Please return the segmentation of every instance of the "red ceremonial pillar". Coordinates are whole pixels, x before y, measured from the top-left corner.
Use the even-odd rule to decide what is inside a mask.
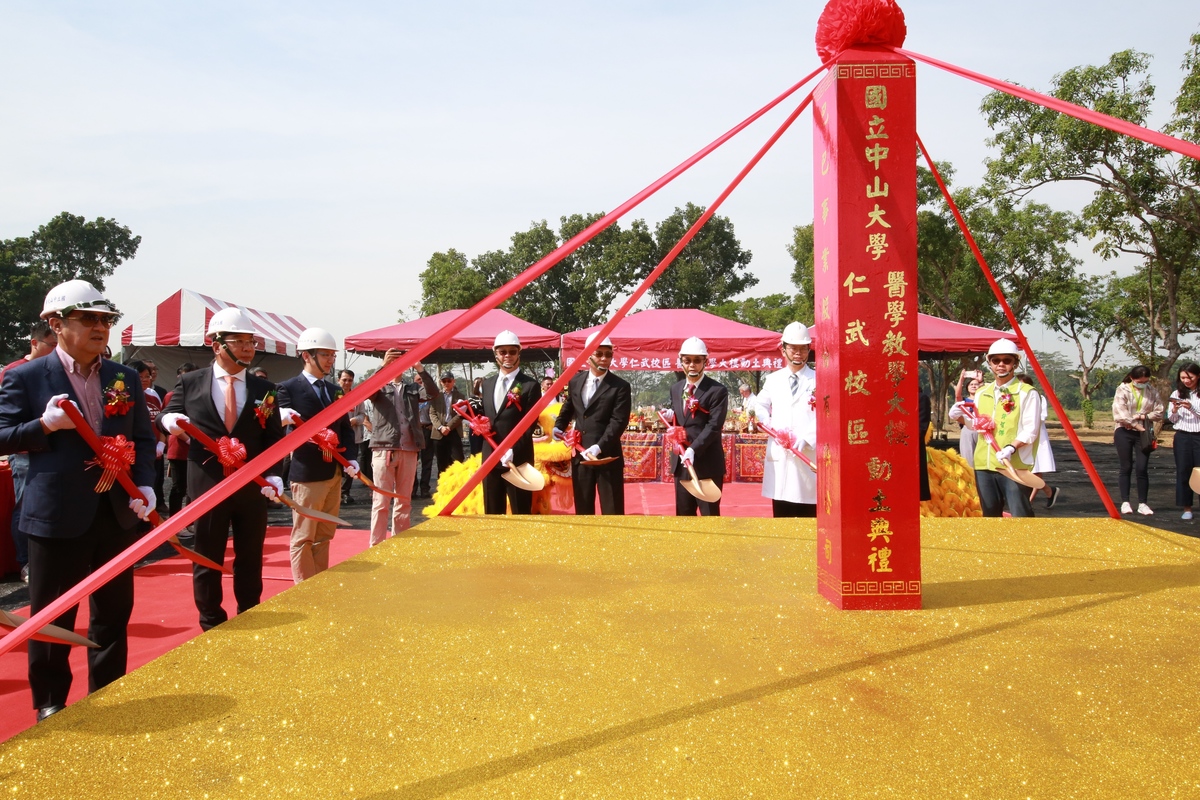
[[[912,60],[884,51],[853,49],[844,51],[814,94],[815,229],[815,307],[818,438],[818,580],[820,593],[842,609],[912,609],[921,607],[918,459],[924,433],[918,425],[915,72]]]

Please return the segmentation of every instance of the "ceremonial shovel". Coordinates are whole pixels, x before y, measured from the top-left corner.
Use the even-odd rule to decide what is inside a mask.
[[[545,477],[531,463],[509,465],[507,470],[501,473],[502,478],[518,488],[534,492],[542,490],[545,485]],[[466,401],[460,401],[451,406],[466,421],[475,433],[484,437],[495,450],[499,448],[491,431],[489,418],[478,416]]]
[[[97,455],[98,459],[103,459],[105,455],[104,444],[75,405],[68,398],[59,402],[59,406],[73,422],[77,431],[89,446]],[[175,534],[166,539],[178,553],[198,565],[231,575],[231,570],[184,546]],[[127,471],[116,469],[113,476],[133,499],[141,499],[144,504],[147,499],[142,494]],[[154,528],[163,523],[155,509],[150,509],[149,519]]]
[[[722,490],[710,479],[699,480],[691,462],[683,462],[690,476],[690,480],[682,481],[683,488],[696,498],[705,502],[715,502],[720,500],[722,496]],[[678,442],[673,442],[674,452],[682,457],[685,450]],[[667,422],[660,410],[658,414],[661,421],[670,429],[677,427]]]
[[[47,625],[38,632],[32,635],[32,639],[53,644],[63,644],[99,648],[98,644],[69,630],[53,625]],[[0,610],[0,630],[11,631],[28,620],[16,614]]]
[[[1045,485],[1045,481],[1034,473],[1028,470],[1014,468],[1009,461],[998,459],[1003,466],[1006,474],[1013,480],[1034,490],[1041,490]],[[990,430],[978,430],[979,434],[983,437],[995,453],[999,453],[1001,449]],[[969,405],[964,404],[963,408],[964,412],[972,422],[973,427],[979,418]]]
[[[577,452],[582,455],[585,449],[582,447],[581,440],[582,436],[576,427],[563,434],[563,442]],[[606,457],[602,458],[589,459],[585,458],[580,461],[581,465],[598,466],[609,464],[617,460],[618,457]]]
[[[277,499],[301,516],[320,521],[331,522],[335,524],[349,527],[349,523],[335,516],[299,504],[284,494],[277,494]],[[212,439],[189,422],[177,420],[177,425],[187,434],[198,441],[215,456],[220,456],[220,448],[217,442]],[[261,486],[266,487],[271,485],[261,475],[257,475],[252,479]],[[245,462],[238,458],[236,463],[232,464],[233,468],[240,468]]]
[[[778,444],[794,455],[814,472],[818,469],[815,464],[801,452],[800,448],[796,447],[794,442],[790,436],[775,430],[758,420],[756,424],[767,434],[771,436]]]
[[[363,474],[360,469],[356,477],[360,481],[370,489],[375,492],[399,500],[404,499],[401,495],[385,490],[379,487]],[[318,442],[315,435],[310,441],[322,448],[323,452],[329,452],[333,459],[337,461],[343,468],[349,468],[349,461],[339,452],[335,450],[326,450],[322,447],[322,443]],[[298,424],[302,424],[304,420],[297,415]]]

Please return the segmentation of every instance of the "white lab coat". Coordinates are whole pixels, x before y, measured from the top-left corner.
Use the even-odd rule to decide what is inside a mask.
[[[804,444],[800,449],[816,464],[818,459],[816,448],[816,413],[812,403],[815,393],[815,371],[807,366],[798,372],[798,393],[793,397],[790,386],[791,369],[786,367],[767,376],[762,389],[756,397],[756,417],[773,429],[781,431],[791,429]],[[762,492],[764,497],[794,503],[817,504],[816,474],[795,456],[770,438],[767,443]]]

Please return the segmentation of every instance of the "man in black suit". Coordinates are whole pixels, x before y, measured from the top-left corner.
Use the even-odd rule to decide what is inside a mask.
[[[573,377],[568,384],[568,399],[563,404],[553,430],[553,438],[561,441],[572,420],[580,434],[583,453],[573,453],[572,471],[575,514],[580,515],[595,515],[596,491],[599,490],[601,511],[603,515],[624,515],[624,465],[621,436],[628,424],[631,407],[631,388],[629,383],[609,372],[613,356],[612,341],[606,337],[590,358],[588,370]],[[616,461],[600,466],[585,466],[581,462],[614,456]],[[593,332],[584,345],[590,345],[596,337]]]
[[[722,487],[725,470],[725,459],[721,436],[727,412],[728,390],[720,383],[703,374],[708,360],[706,344],[698,337],[689,337],[681,346],[679,358],[686,377],[670,388],[672,423],[683,427],[689,444],[683,455],[671,453],[671,466],[675,479],[676,516],[694,516],[698,509],[702,516],[720,516],[720,501],[710,502],[698,500],[683,487],[682,481],[691,479],[685,463],[692,463],[698,479],[712,479],[718,487]]]
[[[187,421],[216,441],[229,436],[244,445],[248,462],[283,437],[273,383],[246,372],[255,349],[255,324],[243,310],[231,306],[212,315],[208,328],[215,359],[209,367],[182,374],[157,424],[168,434],[182,435],[179,420]],[[267,488],[248,483],[195,522],[195,551],[222,565],[231,528],[234,548],[233,587],[239,614],[257,605],[261,599],[263,547],[267,522],[267,502],[284,493],[277,464],[266,473]],[[201,629],[207,631],[225,621],[221,572],[194,564],[193,589]],[[195,500],[225,479],[225,467],[199,441],[189,443],[187,479],[189,496]]]
[[[311,328],[302,332],[297,341],[305,367],[301,374],[278,385],[278,402],[282,424],[292,425],[314,416],[327,406],[342,396],[341,388],[324,379],[333,369],[337,351],[336,341],[328,331],[320,328]],[[303,506],[337,516],[341,505],[341,465],[310,440],[294,450],[289,476],[293,500]],[[330,544],[336,532],[336,523],[304,517],[293,511],[293,527],[290,544],[290,558],[294,582],[298,583],[328,568]],[[337,446],[350,455],[346,473],[352,477],[358,474],[353,428],[348,417],[343,416],[330,428],[338,439]]]
[[[146,519],[155,506],[154,481],[155,440],[141,384],[134,370],[102,358],[111,328],[120,316],[115,306],[84,280],[71,280],[50,290],[42,314],[57,337],[57,348],[46,357],[6,370],[0,388],[0,454],[29,451],[29,466],[19,526],[28,536],[30,602],[35,615],[138,539],[138,518]],[[134,600],[133,571],[128,569],[91,594],[88,636],[101,647],[88,650],[89,693],[125,675],[127,656],[127,626]],[[30,685],[38,722],[64,708],[72,681],[68,646],[29,640],[27,647]],[[131,476],[149,503],[131,498],[117,481],[108,488],[99,486],[102,470],[92,464],[96,456],[58,403],[68,398],[100,437],[125,436],[134,455]],[[54,624],[72,631],[77,609],[73,607],[54,620]]]
[[[482,388],[482,400],[485,414],[490,420],[496,443],[501,442],[541,397],[538,380],[519,370],[521,348],[519,339],[513,332],[505,330],[495,337],[493,349],[499,372],[485,379]],[[499,467],[491,471],[482,481],[485,514],[506,514],[506,500],[515,514],[532,514],[532,493],[512,485],[501,477],[502,472],[513,464],[532,463],[534,459],[532,424],[504,456]],[[482,452],[485,461],[494,449],[485,439]]]

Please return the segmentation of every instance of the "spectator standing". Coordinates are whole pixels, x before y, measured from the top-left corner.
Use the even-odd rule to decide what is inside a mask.
[[[453,372],[445,371],[440,377],[441,393],[435,397],[431,395],[429,410],[432,427],[431,435],[435,451],[439,475],[452,464],[463,461],[463,451],[461,429],[463,420],[453,409],[453,404],[466,399],[457,388]]]
[[[26,451],[10,454],[8,461],[12,476],[14,488],[14,503],[10,530],[22,581],[27,583],[29,573],[28,562],[27,535],[20,530],[20,520],[23,493],[28,471],[29,457]],[[29,353],[0,370],[0,381],[8,370],[53,353],[57,345],[57,337],[47,320],[40,319],[31,325]]]
[[[146,361],[130,360],[125,365],[137,371],[143,390],[152,425],[155,423],[163,408],[166,392],[160,394],[153,384],[153,374]],[[166,469],[166,460],[165,456],[168,435],[155,427],[154,432],[156,439],[155,478],[154,489],[159,502],[158,513],[164,516],[167,512],[166,497],[164,489]]]
[[[168,514],[173,515],[179,512],[190,499],[187,494],[187,472],[189,437],[185,434],[168,436],[166,455],[168,474],[172,481],[168,499]],[[177,368],[177,378],[197,368],[193,363],[187,362]],[[163,398],[163,408],[169,403],[173,394],[173,390]]]
[[[756,396],[749,385],[742,382],[739,386],[739,392],[741,399],[741,411],[748,412],[755,409],[756,400]]]
[[[1167,417],[1172,423],[1174,428],[1173,451],[1176,464],[1176,505],[1183,508],[1182,520],[1193,519],[1193,494],[1189,483],[1193,470],[1200,466],[1200,405],[1197,401],[1197,386],[1200,381],[1200,364],[1188,363],[1178,371],[1175,391],[1170,396]]]
[[[972,405],[979,388],[983,383],[982,371],[977,370],[965,370],[961,372],[959,380],[955,387],[955,404],[950,408],[948,416],[960,425],[960,438],[959,451],[964,460],[973,468],[974,454],[978,436],[977,432],[967,423],[964,405]],[[966,388],[966,396],[962,395],[964,378],[968,380]]]
[[[430,415],[430,398],[436,396],[436,391],[432,395],[423,385],[419,391],[419,417],[422,436],[421,448],[419,452],[419,464],[418,475],[414,477],[413,498],[427,498],[431,496],[430,487],[435,451],[432,441],[432,423]]]
[[[365,430],[365,417],[364,402],[356,405],[348,414],[348,419],[354,434],[354,445],[353,454],[347,452],[346,457],[358,461],[361,470],[362,463],[360,459]],[[351,505],[355,502],[351,495],[351,489],[354,483],[354,478],[349,473],[345,473],[342,480],[341,493],[341,504],[346,505]],[[338,374],[338,383],[343,395],[349,393],[353,388],[355,373],[348,369],[342,369]]]
[[[1149,483],[1148,472],[1148,457],[1153,447],[1143,447],[1141,443],[1143,433],[1147,431],[1153,436],[1155,423],[1163,418],[1163,404],[1156,389],[1150,382],[1151,373],[1148,367],[1140,364],[1131,369],[1115,393],[1112,409],[1115,424],[1114,441],[1120,462],[1119,485],[1122,500],[1121,513],[1126,514],[1134,513],[1130,503],[1131,475],[1136,469],[1138,503],[1137,512],[1142,515],[1153,515],[1153,511],[1147,504]]]

